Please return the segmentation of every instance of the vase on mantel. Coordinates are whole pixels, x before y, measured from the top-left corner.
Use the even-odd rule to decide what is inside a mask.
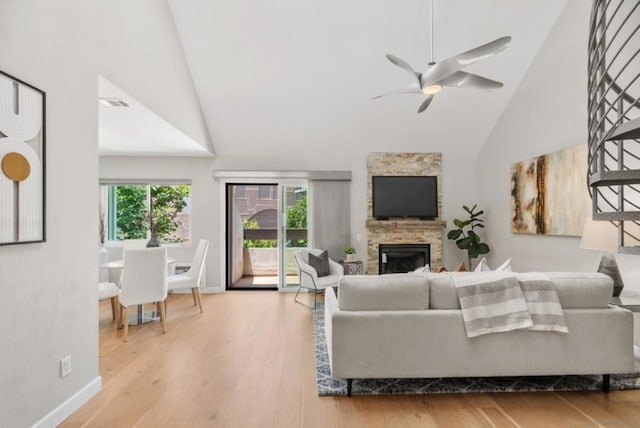
[[[158,240],[157,236],[153,231],[149,240],[146,245],[147,248],[158,247],[160,246],[160,242]]]

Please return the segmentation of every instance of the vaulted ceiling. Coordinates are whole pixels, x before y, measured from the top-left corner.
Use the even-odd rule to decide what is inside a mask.
[[[566,3],[558,0],[435,0],[435,61],[440,60],[505,35],[514,38],[506,51],[471,66],[469,71],[504,82],[505,86],[494,93],[448,87],[440,93],[424,114],[415,113],[423,98],[419,95],[402,95],[370,101],[370,97],[410,84],[410,75],[386,61],[385,54],[392,53],[406,60],[417,70],[424,70],[429,59],[428,0],[373,1],[365,0],[190,0],[168,0],[217,156],[239,156],[275,153],[304,156],[339,152],[348,155],[359,155],[371,151],[444,151],[449,153],[475,155],[482,146]]]

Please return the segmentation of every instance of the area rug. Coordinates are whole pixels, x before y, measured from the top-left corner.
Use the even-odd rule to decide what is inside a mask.
[[[571,375],[569,376],[544,376],[498,377],[447,378],[412,379],[354,379],[352,387],[352,395],[416,394],[469,393],[492,392],[555,391],[578,391],[601,390],[602,386],[602,375]],[[324,307],[322,302],[318,302],[318,306],[313,312],[313,323],[315,346],[315,355],[318,396],[334,396],[347,394],[347,385],[345,380],[333,378],[330,371],[324,328]],[[610,388],[614,390],[640,389],[640,361],[637,357],[634,366],[635,373],[611,375]]]

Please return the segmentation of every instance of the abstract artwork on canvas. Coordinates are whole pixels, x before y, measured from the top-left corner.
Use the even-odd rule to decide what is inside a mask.
[[[45,240],[45,127],[45,92],[0,71],[0,245],[34,242],[41,242]]]
[[[587,144],[583,144],[513,164],[511,170],[511,207],[512,231],[516,233],[574,236],[580,236],[585,219],[590,214],[591,202],[587,186]]]

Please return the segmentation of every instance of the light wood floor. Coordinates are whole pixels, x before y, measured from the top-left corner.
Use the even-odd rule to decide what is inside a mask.
[[[63,423],[62,427],[394,427],[580,427],[603,426],[631,427],[640,426],[640,391],[569,393],[516,393],[346,397],[318,397],[316,393],[311,310],[293,302],[294,295],[274,292],[238,291],[217,295],[202,295],[204,315],[194,307],[190,295],[169,296],[167,333],[162,336],[159,322],[131,327],[129,341],[125,344],[112,322],[108,300],[100,305],[100,374],[103,380],[102,391]]]

